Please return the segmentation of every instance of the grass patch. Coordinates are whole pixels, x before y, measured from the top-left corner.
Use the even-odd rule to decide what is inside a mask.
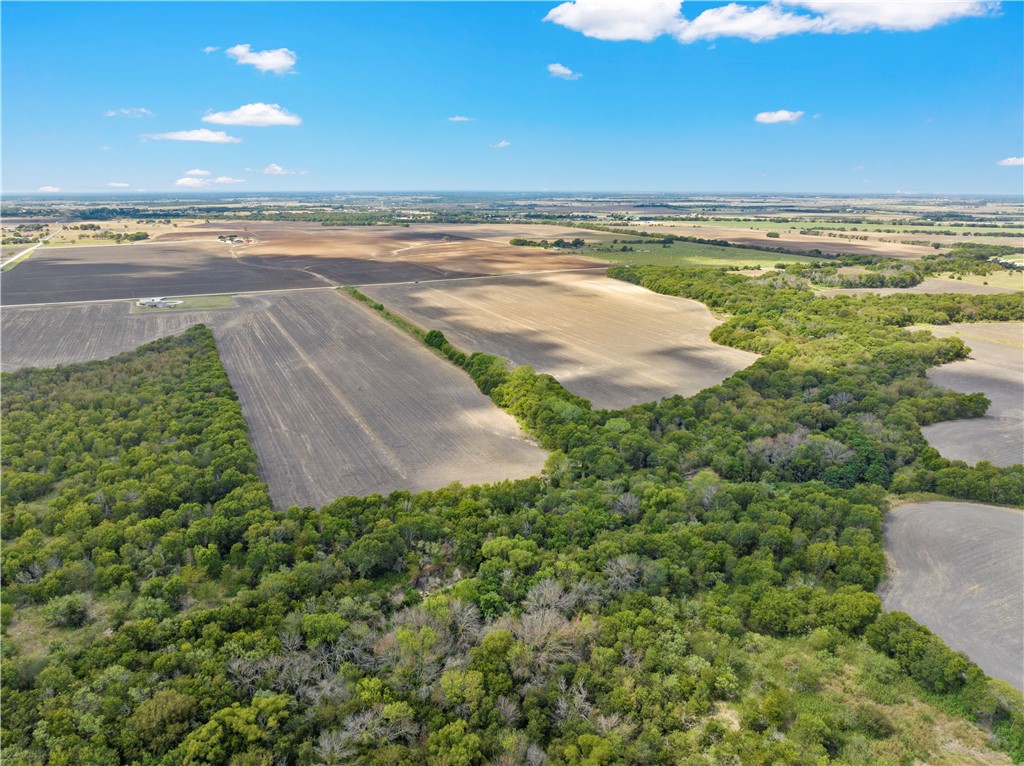
[[[10,270],[20,263],[28,259],[38,248],[36,248],[27,252],[23,255],[12,260],[4,264],[0,270],[5,272]]]
[[[1010,270],[1004,270],[985,275],[965,274],[960,276],[963,282],[971,284],[980,285],[986,284],[990,286],[1009,288],[1017,290],[1024,290],[1024,271]]]
[[[143,307],[132,304],[132,313],[163,313],[173,311],[233,308],[237,307],[234,295],[200,295],[195,296],[167,297],[167,300],[180,300],[184,302],[180,305],[166,308]]]
[[[644,244],[628,244],[632,251],[621,251],[622,245],[596,246],[581,248],[579,254],[622,265],[701,267],[771,268],[778,263],[789,264],[810,263],[820,259],[813,257],[761,251],[737,247],[729,247],[687,242],[675,242],[665,245],[660,243]],[[766,246],[771,246],[771,240],[766,240]]]

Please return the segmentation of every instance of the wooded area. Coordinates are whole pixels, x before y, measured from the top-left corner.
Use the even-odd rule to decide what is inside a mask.
[[[322,507],[273,512],[209,331],[201,327],[104,362],[4,375],[4,760],[12,764],[518,764],[907,763],[949,747],[988,758],[990,743],[1024,759],[1023,699],[902,613],[882,614],[874,589],[885,572],[880,530],[888,493],[933,490],[952,497],[1018,505],[1024,501],[1024,469],[958,465],[942,458],[920,437],[921,424],[985,412],[984,397],[943,393],[924,378],[926,367],[965,356],[963,342],[901,329],[911,323],[1024,318],[1020,296],[817,297],[806,287],[712,271],[619,267],[613,275],[661,292],[693,298],[733,317],[713,332],[715,341],[764,355],[752,366],[702,393],[615,411],[600,410],[527,366],[508,371],[503,358],[456,349],[436,330],[422,340],[468,372],[479,387],[553,452],[541,477],[490,485],[339,499]]]

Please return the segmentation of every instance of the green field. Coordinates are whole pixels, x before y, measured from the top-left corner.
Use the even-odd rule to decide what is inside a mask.
[[[145,313],[226,308],[232,308],[237,305],[233,295],[210,295],[167,297],[166,300],[180,300],[184,301],[181,305],[167,308],[142,307],[132,304],[132,313]]]
[[[1010,234],[1024,238],[1024,226],[998,227],[979,225],[952,226],[943,222],[938,222],[933,227],[921,224],[897,225],[866,223],[838,223],[812,219],[786,222],[779,222],[764,220],[749,220],[745,221],[712,219],[695,221],[665,221],[665,225],[673,225],[681,228],[694,227],[712,227],[744,229],[759,231],[791,231],[796,232],[809,229],[819,229],[823,231],[858,231],[892,233],[915,233],[925,237],[927,234],[994,235],[1011,239]],[[632,223],[631,225],[642,231],[645,225],[658,226],[660,221]]]
[[[718,246],[686,242],[675,242],[665,246],[658,244],[630,244],[632,251],[611,250],[602,247],[590,246],[580,249],[581,254],[623,265],[652,265],[704,267],[770,268],[778,263],[808,263],[817,260],[811,257],[759,251],[747,248]]]

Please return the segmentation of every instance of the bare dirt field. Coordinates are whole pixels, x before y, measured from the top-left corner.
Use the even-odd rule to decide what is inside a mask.
[[[527,441],[515,421],[482,396],[467,375],[384,321],[367,308],[331,290],[237,297],[238,308],[132,314],[128,303],[6,309],[3,314],[4,368],[52,365],[105,357],[202,321],[213,327],[221,357],[239,397],[263,476],[276,506],[320,505],[341,495],[437,488],[456,480],[469,484],[535,475],[542,467],[547,454]]]
[[[904,611],[939,635],[952,648],[963,651],[989,675],[1007,681],[1020,690],[1024,689],[1024,511],[970,503],[946,502],[926,502],[897,506],[888,513],[884,528],[884,544],[890,563],[889,577],[878,590],[887,611]]]
[[[961,294],[1006,294],[1019,292],[1020,288],[990,284],[983,284],[965,280],[959,280],[942,277],[930,277],[922,280],[920,284],[907,288],[837,288],[823,289],[818,292],[824,296],[872,294],[879,295],[890,295],[910,293],[931,294],[942,294],[946,293]]]
[[[972,465],[985,459],[1000,467],[1024,462],[1024,322],[996,322],[930,326],[926,328],[941,337],[960,337],[971,349],[970,358],[931,369],[927,377],[938,385],[963,393],[982,392],[992,401],[990,408],[985,417],[942,422],[922,428],[923,435],[944,457],[962,460]]]
[[[332,284],[299,268],[282,269],[237,260],[231,256],[229,246],[215,241],[209,242],[167,243],[143,243],[89,247],[65,247],[40,250],[1,277],[0,292],[4,306],[26,304],[241,291],[251,291],[298,287],[326,286]]]
[[[3,339],[2,356],[2,371],[11,371],[25,367],[51,367],[105,358],[134,349],[144,343],[181,332],[194,324],[203,323],[222,330],[246,319],[244,310],[236,309],[219,309],[195,311],[154,311],[144,314],[133,314],[130,301],[35,307],[5,307],[0,317],[0,335]]]
[[[782,247],[801,252],[816,250],[825,253],[849,253],[875,255],[897,258],[916,259],[936,252],[932,247],[918,245],[907,245],[896,242],[884,242],[874,239],[866,241],[816,235],[803,235],[798,233],[782,231],[777,238],[769,238],[766,231],[759,231],[741,227],[711,226],[681,222],[669,224],[649,224],[641,222],[631,225],[639,231],[644,231],[710,239],[725,240],[738,245],[755,245],[765,247]],[[917,239],[918,237],[888,234],[885,238],[896,239]]]
[[[691,395],[721,381],[758,359],[754,354],[713,344],[707,336],[719,323],[702,303],[658,294],[590,271],[547,275],[517,276],[427,284],[366,287],[365,293],[425,328],[441,330],[457,347],[500,355],[554,376],[570,390],[591,400],[596,407],[616,409],[677,394]]]
[[[9,305],[223,292],[245,292],[331,285],[409,282],[495,274],[607,267],[606,263],[563,252],[508,245],[508,239],[526,234],[550,238],[579,235],[579,230],[540,226],[511,227],[506,231],[497,226],[329,227],[306,223],[251,222],[234,225],[222,221],[159,235],[152,241],[132,244],[41,249],[37,254],[2,277],[3,303]],[[219,234],[244,234],[257,240],[251,245],[231,245],[216,240]]]

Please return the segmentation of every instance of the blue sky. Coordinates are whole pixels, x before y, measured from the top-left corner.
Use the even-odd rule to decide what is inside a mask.
[[[9,193],[58,190],[62,192],[380,190],[771,191],[845,193],[1021,193],[1024,149],[1024,10],[1021,3],[862,3],[837,10],[822,0],[789,0],[741,5],[654,0],[578,0],[574,2],[344,3],[85,3],[7,2],[2,5],[3,191]]]

